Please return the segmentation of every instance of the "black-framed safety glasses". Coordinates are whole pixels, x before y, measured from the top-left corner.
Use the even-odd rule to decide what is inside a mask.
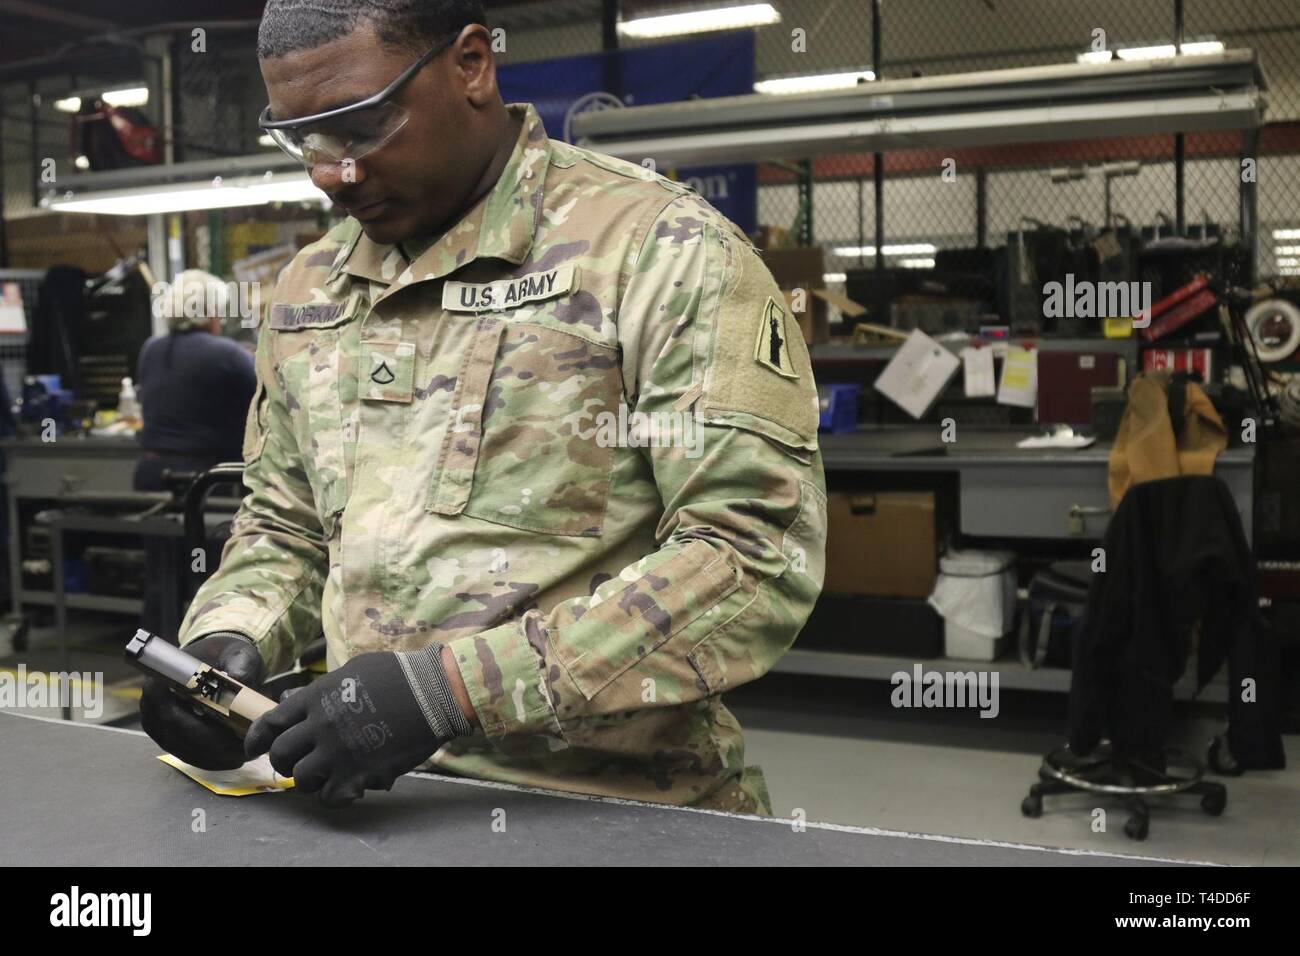
[[[387,143],[409,121],[409,112],[391,99],[425,66],[460,37],[458,32],[443,38],[381,91],[361,101],[313,115],[285,120],[273,120],[269,104],[263,111],[258,124],[284,152],[309,167],[319,162],[341,163],[345,160],[356,161]]]

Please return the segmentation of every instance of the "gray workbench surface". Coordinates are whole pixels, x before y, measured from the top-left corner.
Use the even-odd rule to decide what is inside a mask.
[[[944,444],[938,426],[874,426],[843,434],[823,434],[818,437],[826,471],[877,474],[941,473],[958,475],[959,530],[970,537],[1101,540],[1110,514],[1108,467],[1111,442],[1097,442],[1083,449],[1018,449],[1016,442],[1038,431],[1018,429],[986,429],[958,426],[955,442]],[[1223,481],[1235,500],[1248,541],[1252,538],[1254,510],[1254,445],[1225,449],[1216,460],[1215,475]]]
[[[0,450],[13,453],[58,456],[64,455],[85,456],[138,457],[142,449],[136,436],[96,437],[79,435],[59,436],[55,441],[47,442],[38,437],[0,439]]]
[[[837,434],[821,433],[818,440],[827,467],[909,471],[954,470],[977,465],[1058,466],[1107,463],[1112,449],[1111,441],[1097,441],[1083,449],[1022,449],[1015,447],[1018,441],[1043,432],[1039,429],[983,429],[957,425],[955,442],[943,443],[939,426],[902,426],[861,427],[856,432]],[[1250,467],[1255,455],[1254,445],[1244,445],[1224,450],[1218,457],[1218,467]]]
[[[388,793],[374,792],[347,810],[326,811],[311,797],[282,793],[236,798],[215,796],[155,758],[160,749],[141,733],[0,713],[0,865],[623,865],[830,865],[1087,866],[1156,863],[1134,858],[809,824],[805,832],[795,832],[788,822],[590,798],[578,798],[425,775],[407,775]],[[206,832],[194,833],[191,827],[195,809],[206,811]],[[505,832],[493,832],[494,810],[505,811]]]

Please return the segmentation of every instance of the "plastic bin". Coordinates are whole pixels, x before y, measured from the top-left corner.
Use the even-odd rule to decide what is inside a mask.
[[[1007,636],[1013,628],[1016,600],[1016,553],[1007,551],[952,550],[940,558],[940,573],[928,603],[944,618],[944,645],[946,658],[992,661],[999,658],[1005,648]]]

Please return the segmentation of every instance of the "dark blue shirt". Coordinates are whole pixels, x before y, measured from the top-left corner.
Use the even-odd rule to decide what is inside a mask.
[[[144,426],[139,440],[146,450],[217,461],[242,461],[242,443],[245,420],[256,386],[253,358],[247,350],[232,340],[203,331],[193,330],[152,337],[141,349],[136,383],[141,404]]]

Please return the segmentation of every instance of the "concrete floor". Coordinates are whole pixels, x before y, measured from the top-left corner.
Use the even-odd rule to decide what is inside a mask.
[[[1139,844],[1122,833],[1127,814],[1121,806],[1078,797],[1049,800],[1043,817],[1028,820],[1018,810],[1044,752],[1060,744],[1065,724],[1065,695],[1003,692],[999,717],[987,721],[970,711],[896,710],[890,706],[888,683],[773,674],[726,698],[747,732],[747,762],[763,767],[776,812],[784,816],[802,808],[808,820],[1039,845],[1246,865],[1300,865],[1300,747],[1294,737],[1286,738],[1290,767],[1285,771],[1252,773],[1236,779],[1223,778],[1229,794],[1227,811],[1218,819],[1203,815],[1194,799],[1162,804],[1152,811],[1149,839]],[[121,648],[135,628],[123,618],[117,625],[84,617],[73,624],[71,670],[104,673],[104,711],[97,721],[137,727],[138,676],[121,658]],[[0,644],[0,672],[25,663],[28,670],[61,670],[58,645],[52,630],[34,630],[28,650],[19,656]],[[1214,708],[1184,706],[1179,712],[1180,745],[1199,755],[1219,726]],[[1093,832],[1091,810],[1107,807],[1106,832]]]
[[[1128,815],[1121,804],[1079,795],[1046,800],[1044,815],[1034,820],[1021,815],[1020,803],[1035,779],[1042,754],[1064,742],[1066,696],[1003,691],[1000,716],[985,720],[972,712],[896,710],[889,705],[889,683],[771,675],[727,698],[747,734],[747,762],[763,767],[776,813],[784,816],[801,807],[811,820],[1020,843],[1242,865],[1298,865],[1300,855],[1300,741],[1285,736],[1289,767],[1281,771],[1248,773],[1238,778],[1210,777],[1227,785],[1229,805],[1219,819],[1203,814],[1195,797],[1153,802],[1149,836],[1143,843],[1130,840],[1122,831]],[[1222,730],[1217,708],[1180,706],[1178,747],[1203,758],[1208,741]],[[1106,832],[1092,832],[1093,808],[1106,809]]]

